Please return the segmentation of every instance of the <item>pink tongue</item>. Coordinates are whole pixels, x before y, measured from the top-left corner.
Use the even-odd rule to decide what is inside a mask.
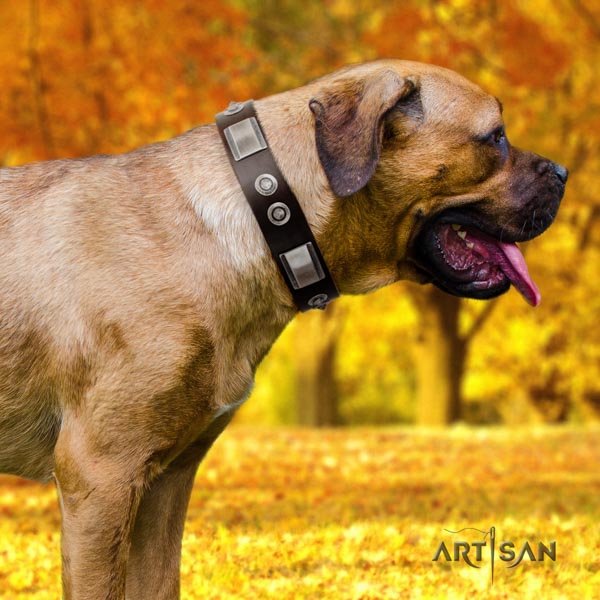
[[[514,286],[521,294],[528,303],[534,307],[539,305],[541,300],[541,293],[529,274],[525,260],[520,250],[516,244],[510,243],[496,242],[498,247],[506,259],[507,263],[501,265],[502,270]]]

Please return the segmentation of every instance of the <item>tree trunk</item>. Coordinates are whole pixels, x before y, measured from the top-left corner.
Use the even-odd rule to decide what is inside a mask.
[[[335,362],[337,350],[339,329],[334,313],[335,307],[331,305],[324,311],[314,311],[299,318],[296,345],[296,363],[297,367],[296,396],[298,423],[307,426],[319,427],[339,424],[337,384],[335,374]]]
[[[417,387],[417,424],[421,425],[436,426],[447,425],[461,418],[461,385],[465,366],[466,344],[459,331],[460,299],[442,292],[433,286],[418,289],[417,297],[421,322],[419,340],[416,353]]]

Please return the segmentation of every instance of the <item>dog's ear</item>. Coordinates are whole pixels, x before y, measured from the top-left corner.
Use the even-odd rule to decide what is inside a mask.
[[[375,171],[379,160],[383,138],[385,116],[395,107],[410,98],[414,105],[414,98],[418,91],[414,79],[401,77],[392,70],[386,70],[366,78],[342,80],[335,89],[326,91],[309,101],[309,107],[315,117],[316,143],[319,158],[334,193],[339,196],[348,196],[363,188],[368,182]]]

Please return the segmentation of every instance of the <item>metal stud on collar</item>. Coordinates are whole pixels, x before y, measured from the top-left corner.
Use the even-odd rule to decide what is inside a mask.
[[[264,196],[269,196],[274,194],[278,188],[278,184],[276,178],[269,174],[265,173],[258,176],[255,181],[255,188],[257,192]]]
[[[328,300],[327,294],[318,294],[309,299],[308,301],[309,307],[323,310],[326,308]]]
[[[240,112],[244,109],[244,103],[236,102],[231,102],[230,104],[224,112],[226,115],[231,116],[236,114]]]
[[[275,202],[268,207],[267,212],[267,216],[270,222],[275,225],[280,226],[286,224],[289,220],[291,215],[289,207],[285,204],[281,202]]]

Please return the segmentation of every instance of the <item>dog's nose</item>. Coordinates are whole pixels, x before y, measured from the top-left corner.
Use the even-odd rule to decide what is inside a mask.
[[[562,165],[558,163],[553,162],[547,159],[541,159],[535,164],[535,168],[537,172],[541,175],[548,174],[554,174],[559,179],[562,184],[566,184],[568,177],[568,172],[567,168]]]
[[[554,172],[559,179],[563,184],[566,184],[568,177],[569,173],[567,168],[562,165],[557,163],[553,163],[553,168]]]

